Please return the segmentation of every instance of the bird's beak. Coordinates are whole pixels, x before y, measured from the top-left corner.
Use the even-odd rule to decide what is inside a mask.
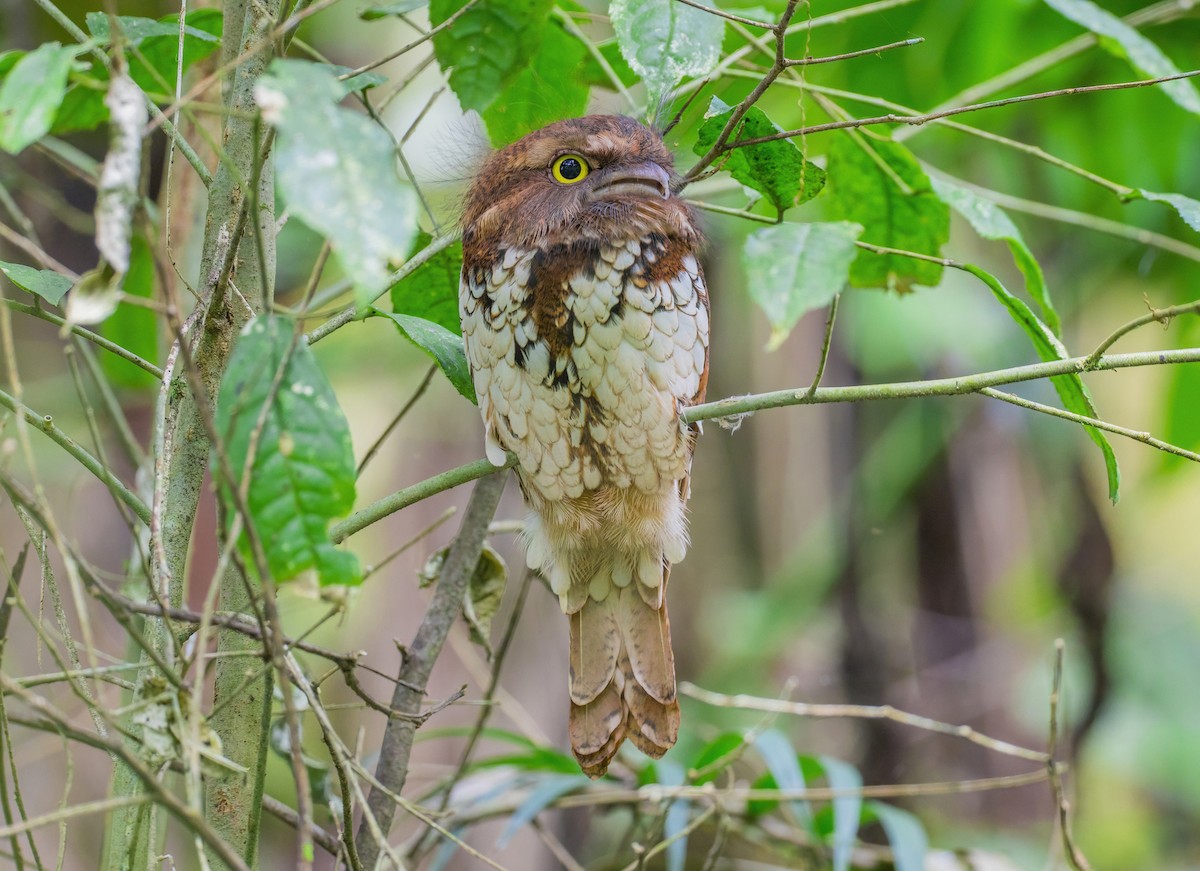
[[[620,164],[604,170],[598,185],[591,189],[590,198],[594,200],[607,200],[622,196],[659,198],[666,199],[670,197],[670,179],[668,173],[659,165],[651,160],[640,163],[628,165]]]

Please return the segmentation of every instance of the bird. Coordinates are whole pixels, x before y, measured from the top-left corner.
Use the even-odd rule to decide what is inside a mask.
[[[696,213],[678,194],[672,155],[658,132],[631,117],[592,115],[558,121],[482,158],[464,201],[461,224],[463,251],[459,304],[465,350],[484,426],[486,456],[499,467],[515,454],[517,476],[529,511],[523,535],[528,567],[543,574],[569,621],[569,736],[575,758],[586,775],[601,778],[626,738],[651,758],[661,758],[677,741],[680,715],[665,593],[672,566],[684,559],[689,543],[685,512],[698,425],[685,423],[682,413],[705,398],[709,368],[710,305],[700,259],[704,239]]]

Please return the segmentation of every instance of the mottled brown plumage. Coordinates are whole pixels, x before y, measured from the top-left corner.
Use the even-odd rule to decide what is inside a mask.
[[[695,433],[679,416],[683,407],[702,401],[707,383],[709,322],[708,294],[697,257],[701,238],[692,209],[671,192],[673,161],[658,135],[629,117],[590,116],[549,125],[486,159],[468,195],[463,222],[464,259],[460,300],[464,337],[483,419],[488,457],[499,466],[508,450],[518,455],[518,477],[531,511],[526,528],[527,562],[546,576],[570,622],[570,739],[583,771],[600,777],[625,739],[656,758],[675,744],[679,713],[664,591],[672,564],[682,559],[687,549],[685,506]]]

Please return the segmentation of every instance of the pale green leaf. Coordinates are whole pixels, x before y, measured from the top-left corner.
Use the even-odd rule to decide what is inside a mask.
[[[544,810],[558,798],[590,785],[591,780],[583,774],[550,774],[541,778],[539,783],[509,817],[496,842],[497,849],[504,849],[515,835],[527,824],[531,822]]]
[[[327,530],[331,521],[349,514],[355,500],[355,466],[348,424],[330,385],[303,337],[296,338],[294,323],[280,316],[260,316],[249,322],[240,334],[221,384],[217,408],[217,425],[232,472],[241,488],[252,441],[258,444],[249,471],[247,506],[274,582],[279,583],[313,571],[322,586],[361,584],[362,571],[356,556],[330,543]],[[218,469],[213,476],[219,481],[229,523],[236,515],[231,496]]]
[[[407,14],[429,5],[429,0],[400,0],[385,5],[370,7],[360,12],[360,17],[365,20],[374,20],[391,16],[397,16]]]
[[[116,16],[120,32],[125,40],[136,45],[140,44],[143,40],[154,37],[173,37],[178,40],[179,25],[177,20],[157,20],[143,17],[125,16]],[[85,17],[87,28],[98,40],[107,41],[111,33],[109,16],[102,12],[88,12]],[[185,24],[184,31],[185,38],[190,37],[206,42],[212,43],[214,48],[219,44],[219,37],[209,32]]]
[[[846,793],[831,800],[834,822],[832,842],[833,871],[848,871],[851,865],[852,853],[859,827],[863,800],[861,795],[853,792],[862,788],[862,777],[857,768],[846,762],[825,755],[816,758],[820,765],[830,788]]]
[[[58,305],[66,293],[71,289],[72,283],[71,279],[51,270],[41,270],[24,265],[0,261],[0,271],[17,287],[39,296],[54,305]]]
[[[677,798],[669,802],[663,821],[663,841],[668,843],[665,856],[665,871],[684,871],[687,854],[687,845],[688,839],[686,830],[691,814],[692,803],[685,799]],[[682,766],[670,759],[660,759],[652,763],[658,783],[666,787],[681,786],[686,782],[686,772]]]
[[[909,150],[899,143],[849,134],[838,136],[832,141],[827,164],[830,194],[826,200],[830,217],[856,222],[864,227],[862,242],[938,257],[949,236],[949,209],[932,190],[929,178]],[[940,264],[899,255],[861,255],[851,268],[851,283],[858,287],[879,287],[907,293],[914,285],[935,286],[941,281],[943,268]]]
[[[780,213],[815,197],[825,187],[826,175],[821,168],[805,159],[801,151],[791,140],[782,139],[736,149],[723,158],[721,167],[741,183],[765,195]],[[710,151],[734,111],[717,97],[713,97],[699,131],[694,151],[701,156]],[[775,134],[782,131],[760,108],[751,107],[727,141],[731,143]]]
[[[484,648],[490,661],[493,652],[490,643],[491,621],[497,612],[503,596],[508,576],[507,565],[498,552],[485,542],[478,561],[467,586],[462,607],[463,617],[469,628],[472,641]],[[425,588],[438,580],[448,553],[447,548],[439,551],[429,558],[419,573],[420,585]]]
[[[775,787],[781,790],[798,791],[804,790],[806,786],[799,759],[795,749],[787,738],[778,729],[767,729],[756,738],[753,746],[765,763],[773,779]],[[811,808],[806,800],[788,799],[786,803],[797,823],[805,827],[810,825],[812,817]]]
[[[743,248],[743,260],[749,293],[766,314],[772,329],[768,350],[778,348],[805,312],[828,305],[846,284],[857,253],[855,242],[864,229],[860,225],[846,222],[797,224],[785,223],[755,231],[747,238]]]
[[[608,11],[624,58],[645,83],[652,106],[684,77],[701,77],[711,72],[719,61],[725,22],[720,17],[673,0],[613,0]]]
[[[925,862],[928,845],[927,837],[920,821],[911,814],[898,808],[878,802],[871,801],[868,806],[885,831],[893,854],[893,863],[896,871],[925,871]]]
[[[416,233],[417,198],[411,187],[401,183],[397,174],[394,143],[379,125],[360,114],[337,105],[347,91],[330,67],[297,60],[275,60],[255,89],[265,119],[278,128],[275,177],[293,215],[327,238],[355,285],[360,305],[366,305],[388,286],[389,264],[404,259]]]
[[[1139,192],[1144,199],[1164,203],[1172,206],[1183,220],[1194,230],[1200,233],[1200,201],[1176,193],[1157,193],[1140,188]]]
[[[459,393],[472,402],[476,402],[473,384],[465,353],[463,337],[433,322],[414,316],[385,312],[375,308],[376,313],[393,320],[403,335],[432,357]]]
[[[15,154],[47,134],[65,95],[69,74],[77,56],[84,48],[76,45],[64,47],[56,42],[47,43],[20,58],[0,85],[0,149]]]
[[[1039,304],[1044,322],[1057,335],[1062,335],[1059,317],[1049,294],[1042,269],[1025,242],[1019,230],[1006,213],[995,204],[969,190],[940,179],[934,178],[930,180],[936,194],[963,217],[981,237],[991,240],[1001,240],[1007,243],[1015,262],[1025,279],[1028,293]]]
[[[453,25],[435,34],[433,40],[436,57],[443,70],[449,70],[449,83],[463,108],[484,112],[529,63],[541,44],[551,6],[550,0],[486,0],[478,2],[456,19]],[[430,0],[430,21],[435,26],[440,25],[464,6],[467,0]]]
[[[1046,0],[1047,4],[1062,15],[1097,35],[1101,46],[1113,53],[1126,59],[1134,69],[1150,78],[1159,78],[1174,75],[1181,72],[1156,44],[1113,14],[1088,0]],[[1200,94],[1193,83],[1187,80],[1175,80],[1159,85],[1177,105],[1200,116]]]

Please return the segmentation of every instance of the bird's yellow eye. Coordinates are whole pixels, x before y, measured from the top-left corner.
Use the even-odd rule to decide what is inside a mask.
[[[553,179],[564,184],[572,184],[582,181],[589,173],[590,169],[586,160],[581,156],[574,154],[566,154],[556,158],[551,167]]]

